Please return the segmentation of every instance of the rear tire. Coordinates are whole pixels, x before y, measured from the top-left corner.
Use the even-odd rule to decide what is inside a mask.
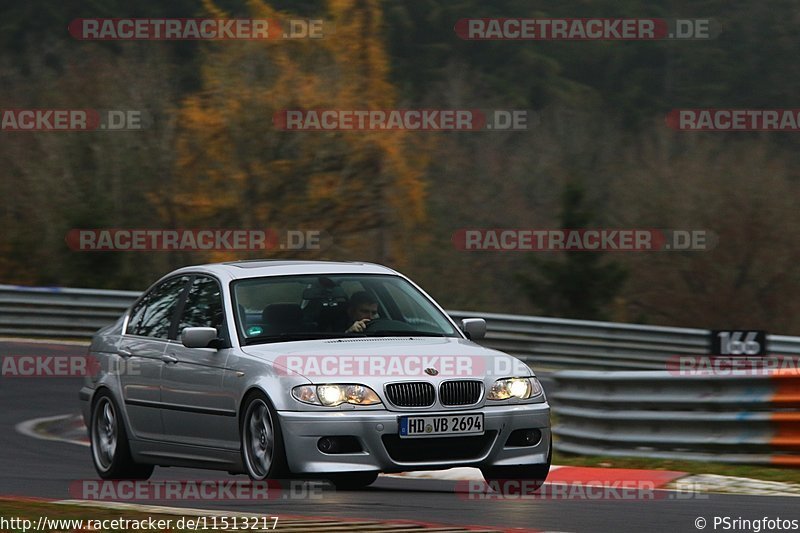
[[[105,390],[98,393],[93,403],[89,427],[91,452],[95,468],[101,478],[110,480],[127,479],[135,479],[144,480],[151,477],[155,465],[141,464],[134,462],[131,456],[129,443],[124,421],[116,402],[111,394]]]

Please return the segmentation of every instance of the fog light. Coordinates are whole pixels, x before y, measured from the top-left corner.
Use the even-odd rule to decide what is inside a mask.
[[[363,452],[363,449],[358,439],[354,436],[331,436],[329,437],[323,437],[318,440],[317,447],[322,453],[329,454],[350,454]]]
[[[542,434],[541,430],[533,428],[531,429],[521,429],[513,431],[507,440],[506,447],[530,447],[535,446],[541,442]]]
[[[331,439],[326,437],[322,437],[318,442],[318,449],[324,453],[335,453],[335,442]]]
[[[530,445],[534,445],[541,440],[541,432],[537,429],[525,431],[524,436],[526,443]]]

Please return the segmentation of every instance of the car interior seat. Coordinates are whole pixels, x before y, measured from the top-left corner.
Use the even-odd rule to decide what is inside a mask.
[[[278,303],[271,304],[264,308],[262,315],[264,335],[275,335],[283,333],[295,333],[302,330],[302,311],[299,304],[289,303]]]

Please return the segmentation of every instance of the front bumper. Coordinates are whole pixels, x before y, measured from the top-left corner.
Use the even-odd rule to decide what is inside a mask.
[[[398,418],[405,415],[453,415],[455,412],[396,412],[384,411],[278,412],[289,468],[293,473],[327,473],[365,471],[398,472],[413,470],[441,469],[459,466],[486,467],[543,464],[547,462],[551,443],[549,403],[539,403],[484,407],[473,410],[458,411],[458,414],[483,413],[486,433],[482,440],[474,437],[454,436],[437,438],[429,444],[444,444],[454,450],[453,455],[419,460],[413,457],[414,446],[423,446],[424,438],[398,440],[399,425]],[[320,437],[355,436],[364,450],[358,453],[338,454],[325,454],[316,447]],[[543,435],[537,445],[523,447],[505,447],[506,441],[513,430],[538,428]]]

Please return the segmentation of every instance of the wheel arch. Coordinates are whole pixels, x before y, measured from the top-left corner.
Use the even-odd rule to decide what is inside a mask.
[[[100,383],[93,391],[89,400],[89,414],[90,412],[89,424],[91,424],[91,418],[94,414],[94,410],[97,399],[104,393],[107,393],[115,403],[118,409],[118,414],[121,418],[123,422],[127,437],[130,441],[133,434],[131,425],[130,425],[125,406],[124,400],[117,395],[113,388],[104,383]],[[91,427],[89,426],[86,428],[91,432]]]

